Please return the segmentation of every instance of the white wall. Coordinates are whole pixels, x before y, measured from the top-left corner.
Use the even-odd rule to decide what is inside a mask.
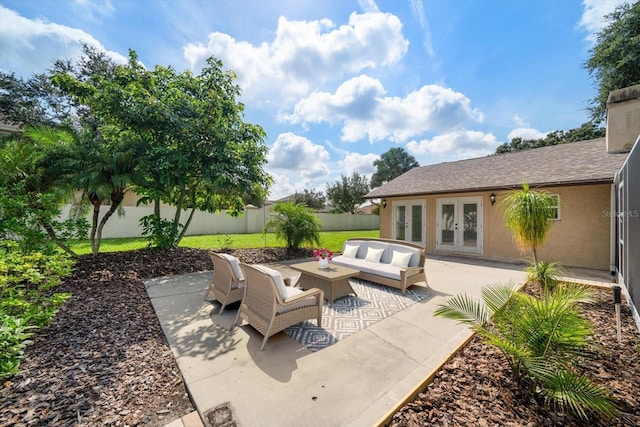
[[[243,215],[235,218],[229,215],[224,211],[218,214],[212,214],[200,211],[196,211],[186,234],[191,235],[230,234],[259,233],[263,231],[265,222],[269,219],[271,209],[246,208]],[[124,216],[113,215],[106,224],[103,230],[102,238],[140,237],[143,231],[139,223],[141,218],[153,213],[153,207],[141,207],[125,206],[124,211]],[[317,213],[323,231],[371,230],[379,229],[379,215],[362,215]],[[172,207],[162,207],[161,212],[162,217],[169,220],[173,219],[176,209]],[[70,206],[66,206],[60,218],[65,219],[69,216]],[[181,215],[181,222],[184,223],[187,219],[190,211],[183,211]],[[108,210],[108,206],[103,206],[101,210],[101,217]],[[91,220],[91,211],[87,219]]]

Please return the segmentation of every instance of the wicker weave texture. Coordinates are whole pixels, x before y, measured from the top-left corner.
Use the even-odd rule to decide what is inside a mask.
[[[284,301],[280,297],[272,278],[268,275],[247,264],[241,264],[246,284],[246,292],[236,319],[236,324],[245,321],[264,336],[261,348],[263,350],[268,338],[294,324],[310,319],[316,319],[318,325],[321,325],[324,293],[318,289],[310,289]]]
[[[239,279],[234,273],[229,261],[223,257],[215,253],[210,253],[214,268],[214,273],[213,278],[205,295],[204,299],[209,300],[214,299],[218,301],[222,304],[219,314],[223,313],[224,309],[228,304],[242,300],[244,296],[245,290],[244,282]]]

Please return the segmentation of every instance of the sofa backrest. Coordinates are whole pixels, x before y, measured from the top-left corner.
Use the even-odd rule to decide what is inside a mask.
[[[411,267],[420,266],[424,266],[425,259],[424,248],[418,245],[397,240],[385,239],[358,238],[345,241],[343,248],[343,253],[347,244],[359,246],[356,256],[359,259],[364,259],[367,254],[368,248],[379,249],[384,250],[380,260],[381,263],[390,264],[393,257],[393,252],[396,251],[403,253],[412,253],[409,265]]]

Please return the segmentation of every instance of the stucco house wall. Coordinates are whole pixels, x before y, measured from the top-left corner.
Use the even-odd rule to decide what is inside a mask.
[[[574,266],[606,270],[610,268],[611,214],[611,184],[606,184],[547,187],[542,190],[560,196],[560,219],[554,221],[546,243],[539,250],[540,259],[560,263],[566,266]],[[394,238],[392,221],[393,217],[393,207],[395,202],[424,200],[426,206],[426,237],[425,246],[429,254],[448,253],[437,249],[436,240],[437,235],[436,216],[437,199],[441,198],[462,197],[482,197],[483,227],[482,225],[483,249],[482,254],[468,254],[466,255],[501,260],[508,260],[517,262],[531,259],[531,253],[521,251],[515,243],[511,230],[505,226],[501,202],[510,191],[496,191],[468,192],[387,198],[387,207],[380,210],[380,236],[387,238]],[[491,193],[496,194],[496,204],[492,206],[489,197]]]

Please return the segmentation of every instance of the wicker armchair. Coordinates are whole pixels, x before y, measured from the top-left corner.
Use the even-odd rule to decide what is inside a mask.
[[[322,290],[315,288],[304,291],[294,287],[290,287],[276,281],[284,282],[279,274],[272,270],[269,274],[263,266],[253,266],[241,263],[241,267],[246,281],[246,292],[236,318],[235,324],[240,325],[243,320],[260,332],[264,337],[260,350],[263,351],[268,338],[294,324],[310,319],[316,319],[319,327],[321,325],[324,294]],[[284,292],[287,298],[281,297]]]
[[[238,260],[227,254],[210,253],[214,268],[214,276],[204,297],[205,301],[214,299],[218,301],[222,304],[219,314],[223,313],[224,309],[228,304],[242,300],[246,289],[244,279],[240,269]]]

